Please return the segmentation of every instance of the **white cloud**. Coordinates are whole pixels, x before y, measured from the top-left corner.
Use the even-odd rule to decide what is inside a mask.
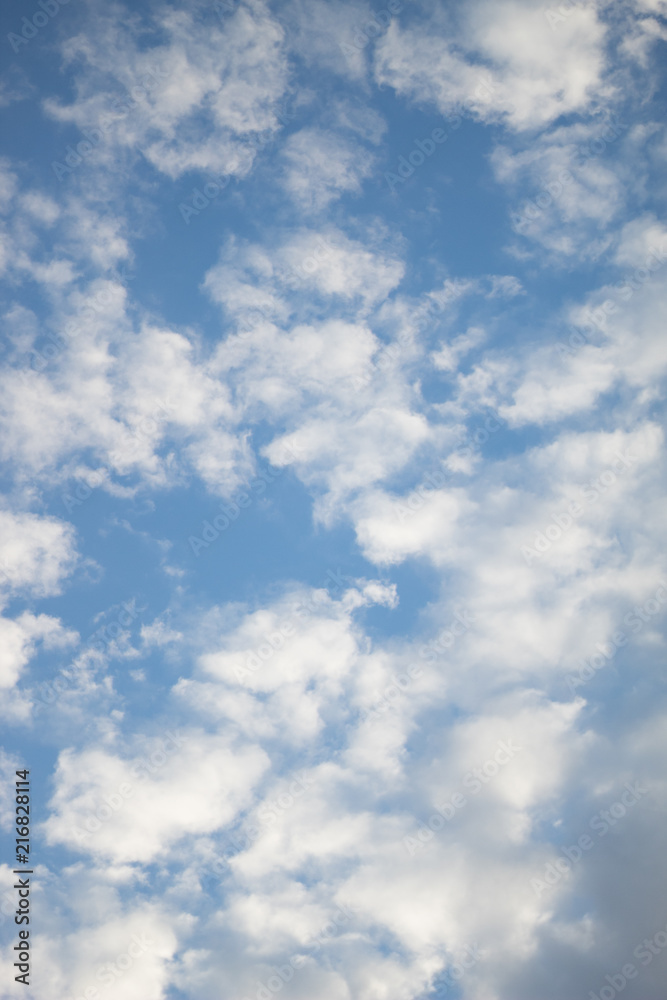
[[[268,758],[259,747],[234,748],[228,736],[191,732],[187,734],[166,732],[156,745],[136,746],[136,758],[123,758],[103,749],[88,748],[80,752],[64,751],[59,756],[50,814],[43,827],[48,843],[71,844],[73,835],[80,849],[117,863],[145,863],[158,858],[183,837],[210,833],[229,824],[250,799],[252,789],[268,765]]]
[[[23,206],[35,219],[39,223],[50,226],[57,220],[60,215],[60,209],[57,203],[53,198],[38,192],[28,192],[21,198]]]
[[[450,561],[456,548],[460,529],[459,519],[467,513],[471,506],[462,490],[434,490],[430,487],[428,495],[415,512],[409,505],[410,497],[393,496],[380,492],[368,492],[354,508],[354,517],[357,540],[367,558],[377,564],[390,564],[402,561],[408,557],[428,552],[439,561]]]
[[[390,257],[373,252],[359,241],[351,239],[337,229],[321,233],[301,230],[284,247],[282,253],[285,263],[297,280],[297,287],[347,299],[361,298],[366,306],[381,303],[399,283],[404,273],[404,263]]]
[[[361,182],[370,175],[373,164],[373,156],[364,148],[316,128],[308,128],[291,135],[283,147],[283,154],[287,163],[284,179],[284,185],[287,192],[300,208],[307,213],[319,212],[344,193],[360,194]]]
[[[32,368],[20,371],[6,366],[2,374],[4,399],[2,456],[30,479],[64,482],[71,475],[76,481],[64,491],[68,511],[81,502],[75,491],[82,479],[87,491],[97,486],[119,495],[132,495],[138,483],[117,483],[117,476],[132,474],[142,481],[166,485],[195,470],[210,487],[225,494],[235,490],[253,469],[244,433],[238,431],[228,388],[209,373],[205,361],[197,357],[197,344],[182,333],[141,322],[138,334],[133,333],[125,287],[114,281],[93,282],[84,293],[72,292],[56,325],[57,331],[49,340],[33,341]],[[178,459],[166,446],[171,437],[178,442]],[[94,457],[83,464],[78,455],[89,449]]]
[[[171,629],[165,621],[159,618],[148,625],[142,625],[140,632],[142,640],[147,646],[163,646],[183,638],[183,634],[177,630]]]
[[[43,104],[48,114],[60,121],[73,122],[82,129],[94,127],[100,134],[88,162],[109,166],[120,151],[141,152],[157,170],[175,178],[190,170],[244,176],[252,166],[255,148],[243,138],[267,130],[279,130],[278,106],[286,91],[287,67],[282,49],[283,31],[262,3],[240,6],[220,24],[213,8],[204,20],[189,11],[160,11],[154,18],[152,29],[166,40],[145,49],[131,23],[96,11],[88,28],[63,44],[66,61],[82,60],[84,64],[77,77],[78,99],[67,106],[49,97]]]
[[[524,238],[534,240],[551,255],[562,258],[575,255],[596,260],[611,245],[613,229],[625,207],[631,192],[641,190],[646,178],[637,169],[637,149],[646,143],[648,136],[629,128],[628,123],[608,110],[605,116],[552,129],[533,141],[528,148],[511,149],[508,145],[498,144],[491,157],[496,178],[509,186],[516,199],[512,219],[515,230]]]
[[[322,230],[301,228],[288,235],[275,247],[269,248],[256,244],[244,245],[232,239],[222,249],[220,262],[206,273],[204,287],[212,298],[221,304],[243,332],[253,328],[260,320],[285,325],[289,318],[308,309],[316,310],[318,297],[335,297],[341,310],[345,301],[350,303],[350,314],[355,317],[366,315],[369,309],[385,300],[404,275],[404,264],[393,255],[372,249],[363,242],[351,238],[334,226]]]
[[[200,679],[180,679],[176,692],[199,711],[224,718],[248,737],[261,741],[279,738],[297,745],[303,745],[321,733],[324,727],[344,718],[344,706],[339,703],[349,683],[351,672],[362,656],[365,646],[351,616],[357,608],[375,604],[393,606],[396,602],[395,590],[375,582],[358,581],[335,602],[325,591],[287,595],[277,606],[247,615],[226,637],[222,647],[199,658]],[[289,731],[283,731],[284,718],[290,718]]]
[[[113,871],[109,871],[106,878],[97,872],[90,874],[79,864],[66,870],[55,885],[49,878],[52,873],[44,872],[46,883],[40,901],[49,912],[34,937],[34,946],[43,958],[31,968],[31,991],[47,1000],[83,996],[94,989],[108,1000],[143,1000],[147,997],[163,998],[171,977],[170,969],[178,944],[178,938],[193,920],[186,915],[170,914],[158,903],[136,901],[134,905],[121,905],[119,893],[113,883]],[[59,911],[59,922],[49,918],[53,910]],[[74,897],[78,903],[72,907]]]
[[[623,228],[615,257],[620,264],[619,281],[599,289],[584,303],[571,306],[568,317],[570,324],[559,341],[533,350],[521,375],[517,377],[512,401],[503,403],[499,409],[500,415],[517,425],[529,422],[542,423],[558,419],[565,415],[590,410],[604,393],[623,383],[643,390],[642,399],[646,401],[654,395],[667,363],[659,322],[665,303],[664,286],[659,277],[666,265],[664,232],[649,220],[637,220]]]
[[[444,115],[461,107],[483,121],[500,120],[516,132],[542,126],[565,114],[583,110],[602,88],[604,28],[592,6],[579,6],[557,31],[551,29],[543,8],[525,0],[506,0],[496,4],[480,0],[461,8],[459,24],[440,11],[426,24],[402,29],[394,21],[378,46],[375,74],[377,82],[387,84],[419,103],[434,103]]]
[[[14,513],[8,510],[0,511],[0,564],[3,574],[0,584],[14,592],[26,590],[37,598],[59,593],[62,582],[72,571],[77,559],[74,532],[70,524],[52,517],[41,517],[28,513]]]
[[[0,655],[0,688],[7,689],[15,685],[23,669],[35,651],[35,643],[41,640],[47,649],[70,645],[78,638],[77,633],[66,630],[58,619],[44,614],[36,616],[24,611],[16,620],[0,617],[1,650]]]

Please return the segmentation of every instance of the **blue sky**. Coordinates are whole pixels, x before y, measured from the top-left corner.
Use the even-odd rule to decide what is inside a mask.
[[[663,1000],[667,975],[664,847],[665,781],[664,616],[667,600],[664,554],[665,202],[665,0],[544,4],[528,0],[346,2],[112,3],[9,0],[2,9],[0,235],[0,493],[0,760],[7,789],[17,766],[30,767],[34,801],[34,955],[30,988],[13,982],[11,894],[14,801],[3,792],[2,995],[58,1000],[311,1000],[591,1000]]]

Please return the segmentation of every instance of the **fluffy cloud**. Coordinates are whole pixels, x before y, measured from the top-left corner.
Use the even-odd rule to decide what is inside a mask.
[[[74,532],[70,525],[59,519],[27,513],[14,513],[8,510],[0,511],[1,538],[0,549],[0,566],[2,570],[1,585],[11,592],[26,590],[39,598],[58,593],[62,582],[73,570],[77,557]]]
[[[185,11],[88,8],[48,36],[64,56],[62,81],[44,78],[44,173],[25,171],[22,146],[0,166],[6,296],[0,415],[3,474],[0,686],[12,740],[0,754],[6,776],[31,753],[52,791],[37,836],[34,997],[191,997],[404,1000],[435,993],[487,1000],[557,1000],[599,991],[640,942],[664,927],[659,817],[665,810],[665,712],[659,694],[664,646],[664,440],[659,407],[664,378],[664,150],[655,43],[662,35],[663,0],[544,7],[522,0],[376,11],[378,30],[362,34],[372,12],[362,3],[289,2],[272,11],[260,0],[225,0]],[[438,191],[416,172],[397,199],[380,184],[383,167],[433,113],[466,117]],[[198,560],[186,526],[211,522],[211,493],[230,502],[254,475],[259,456],[288,473]],[[177,202],[204,174],[234,176],[211,207],[183,223]],[[49,161],[62,160],[77,128],[94,147],[58,181]],[[641,969],[641,997],[663,998],[660,959]],[[95,625],[64,669],[55,662]],[[4,895],[0,920],[11,933],[12,901]],[[9,932],[0,965],[13,976]],[[35,694],[54,706],[35,717]],[[128,579],[134,599],[118,605]]]
[[[48,649],[66,646],[77,639],[76,634],[63,628],[59,620],[43,614],[38,616],[25,612],[14,620],[0,618],[0,636],[2,636],[2,653],[0,657],[0,688],[10,688],[15,684],[23,668],[29,660],[34,651],[36,641],[41,640]]]
[[[545,9],[527,0],[510,0],[496,4],[480,1],[448,14],[439,12],[428,23],[404,29],[394,22],[378,47],[375,72],[377,81],[394,87],[400,93],[420,103],[434,103],[444,115],[461,106],[483,121],[501,120],[516,131],[542,126],[565,114],[584,109],[602,85],[604,28],[593,5],[579,5],[555,31],[545,15]]]
[[[246,174],[252,165],[256,148],[244,139],[268,129],[275,132],[282,127],[278,115],[286,89],[287,69],[282,47],[283,31],[262,3],[239,7],[221,25],[213,7],[207,12],[206,23],[189,11],[159,11],[152,29],[165,40],[147,48],[141,47],[133,31],[112,14],[95,12],[88,30],[70,38],[63,48],[67,63],[82,60],[84,67],[79,76],[77,100],[67,106],[53,99],[45,99],[45,111],[59,121],[75,123],[81,130],[95,128],[95,161],[108,166],[120,147],[132,154],[140,151],[157,170],[175,178],[192,169],[219,174]]]
[[[355,609],[374,604],[393,606],[396,602],[395,588],[361,582],[359,587],[349,587],[336,602],[325,590],[288,596],[278,606],[249,614],[226,638],[224,648],[200,656],[201,679],[181,679],[176,689],[178,694],[201,711],[221,717],[250,737],[261,740],[286,739],[299,746],[312,740],[328,726],[338,724],[345,718],[344,694],[348,687],[352,669],[364,657],[365,643],[351,619]],[[290,718],[290,730],[283,734],[282,728],[286,718]]]
[[[31,988],[48,1000],[72,996],[83,996],[94,989],[110,1000],[162,997],[170,979],[170,966],[177,948],[179,934],[192,923],[187,914],[171,914],[154,902],[126,906],[112,881],[96,874],[91,877],[78,865],[67,872],[61,885],[48,884],[48,872],[39,873],[47,882],[43,901],[61,913],[61,922],[58,928],[48,918],[33,938],[42,956],[42,965],[35,969]],[[68,910],[67,902],[77,885],[84,890],[90,904],[80,923],[69,914],[63,918],[63,912]],[[9,975],[10,969],[5,968],[2,973]]]
[[[292,135],[286,143],[284,149],[286,164],[284,183],[286,191],[304,212],[313,213],[319,212],[344,193],[360,193],[362,180],[370,175],[373,163],[373,156],[362,147],[341,138],[333,136],[319,129],[309,128]]]
[[[248,800],[252,788],[268,765],[268,757],[258,748],[233,748],[228,737],[200,734],[169,733],[152,745],[147,742],[143,755],[134,759],[117,756],[104,749],[89,748],[81,753],[65,751],[60,755],[56,776],[56,789],[51,805],[51,814],[44,827],[48,843],[71,843],[73,836],[79,848],[116,863],[145,863],[157,858],[183,837],[194,834],[206,834],[230,823],[238,811]],[[145,823],[147,813],[151,816],[150,824]]]

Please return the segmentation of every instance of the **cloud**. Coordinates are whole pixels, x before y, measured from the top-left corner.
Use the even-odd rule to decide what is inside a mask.
[[[62,884],[45,886],[45,899],[49,909],[58,907],[61,914],[59,927],[47,919],[34,937],[42,958],[41,966],[32,970],[31,987],[47,1000],[56,1000],[64,996],[83,996],[94,989],[109,1000],[138,1000],[149,995],[162,996],[170,981],[170,966],[178,946],[178,936],[191,920],[186,913],[180,916],[166,912],[164,907],[154,902],[122,903],[112,875],[106,879],[96,872],[92,876],[76,865],[64,874]],[[74,915],[66,904],[75,892],[89,898],[89,904],[83,912]]]
[[[246,332],[262,320],[285,326],[294,316],[319,314],[323,302],[335,297],[339,311],[348,303],[349,316],[361,319],[373,307],[383,302],[404,276],[404,264],[394,254],[377,250],[333,227],[323,229],[298,228],[289,233],[280,233],[281,241],[271,247],[254,244],[244,245],[232,239],[222,248],[219,264],[207,271],[204,287],[210,296],[222,305],[241,331]]]
[[[555,128],[539,137],[529,148],[515,151],[499,144],[491,157],[496,177],[520,197],[511,216],[516,232],[526,239],[533,240],[556,259],[572,256],[597,259],[612,243],[611,233],[625,209],[630,191],[639,189],[645,181],[630,164],[636,162],[636,146],[644,143],[648,137],[639,135],[613,113],[608,112],[605,118]]]
[[[58,619],[43,614],[36,616],[24,611],[15,621],[0,617],[0,634],[2,638],[2,652],[0,656],[0,688],[7,689],[15,685],[24,667],[34,653],[36,641],[41,640],[46,648],[56,648],[70,644],[78,638],[77,633],[66,630]]]
[[[283,184],[288,194],[305,213],[317,213],[346,192],[360,194],[362,181],[372,173],[373,156],[364,148],[315,128],[308,128],[291,135],[283,147],[286,166]]]
[[[27,476],[64,485],[69,477],[79,480],[63,491],[64,510],[71,511],[97,487],[129,496],[137,484],[118,483],[118,477],[131,474],[146,482],[164,485],[178,481],[186,468],[223,493],[236,489],[253,468],[243,434],[237,431],[227,388],[208,374],[204,363],[196,356],[195,344],[184,334],[145,322],[135,335],[125,288],[116,281],[96,281],[84,293],[73,291],[64,306],[57,333],[32,347],[31,369],[6,367],[1,378],[5,391],[2,419],[5,430],[2,454]],[[170,434],[178,438],[182,460],[178,465],[163,449]],[[78,458],[85,450],[93,453],[85,464]],[[83,486],[83,498],[76,492]]]
[[[30,513],[5,510],[0,512],[0,565],[3,571],[2,584],[10,593],[25,590],[37,597],[44,597],[59,593],[62,583],[74,568],[78,555],[76,551],[74,530],[68,523],[52,517],[41,517]]]
[[[43,825],[47,843],[70,844],[74,835],[78,847],[98,858],[108,859],[116,864],[149,862],[158,858],[183,837],[210,833],[229,824],[248,800],[252,788],[268,765],[268,758],[258,747],[233,748],[228,737],[201,733],[173,734],[169,730],[154,750],[149,743],[144,749],[135,742],[134,757],[121,757],[101,748],[88,747],[81,752],[63,751],[59,756],[50,816]],[[144,822],[148,810],[152,823]]]
[[[277,113],[286,88],[287,66],[282,49],[283,31],[262,3],[239,7],[220,25],[212,7],[205,22],[190,11],[158,11],[151,26],[155,36],[164,40],[144,49],[133,24],[96,10],[87,28],[64,43],[63,52],[68,64],[78,60],[84,64],[77,77],[77,100],[67,105],[51,97],[44,101],[45,112],[57,120],[75,124],[82,130],[96,129],[91,162],[108,167],[117,155],[142,153],[155,169],[174,179],[191,170],[243,176],[251,169],[255,149],[244,138],[268,129],[275,131],[281,127]],[[261,76],[255,70],[262,65]]]
[[[249,614],[227,635],[223,649],[203,654],[199,659],[200,679],[181,678],[176,689],[178,694],[199,711],[220,717],[252,739],[270,740],[280,738],[296,745],[303,745],[344,716],[344,706],[337,703],[347,687],[353,667],[362,654],[360,637],[351,619],[355,609],[374,604],[396,604],[395,590],[378,583],[357,582],[358,587],[350,586],[336,602],[324,591],[287,595],[276,607]],[[282,720],[288,716],[291,721],[289,732],[282,733]]]
[[[581,5],[556,31],[550,27],[544,9],[524,0],[507,0],[501,4],[478,1],[447,15],[438,13],[423,24],[402,28],[394,21],[378,46],[375,68],[376,82],[394,87],[398,93],[422,104],[433,104],[445,115],[461,107],[484,122],[501,121],[516,132],[547,125],[561,115],[583,110],[602,88],[604,29],[594,7]]]

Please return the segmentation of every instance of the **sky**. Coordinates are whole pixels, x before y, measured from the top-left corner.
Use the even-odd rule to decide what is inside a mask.
[[[6,0],[1,13],[0,281],[0,829],[0,997],[42,1000],[599,1000],[663,1000],[667,986],[665,609],[664,410],[667,249],[666,0],[596,0],[549,5],[533,0],[199,0],[195,1]],[[32,897],[30,985],[15,982],[14,771],[30,769]]]

